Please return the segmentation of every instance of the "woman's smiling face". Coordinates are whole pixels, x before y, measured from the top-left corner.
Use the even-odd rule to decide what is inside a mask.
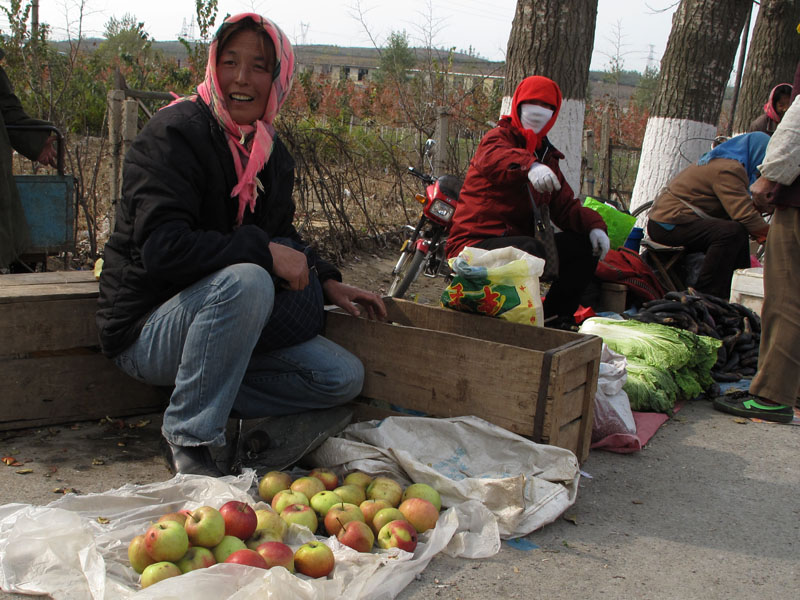
[[[217,57],[217,77],[225,105],[231,117],[237,124],[248,125],[261,118],[264,114],[272,87],[275,58],[273,45],[266,35],[249,29],[243,29],[233,34],[226,40]]]

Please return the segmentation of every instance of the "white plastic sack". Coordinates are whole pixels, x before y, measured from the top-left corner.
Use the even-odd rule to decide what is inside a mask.
[[[470,500],[478,500],[494,515],[501,539],[523,536],[555,520],[575,501],[579,478],[578,460],[571,451],[553,446],[537,444],[477,417],[466,416],[447,419],[416,417],[391,417],[383,420],[352,424],[340,436],[326,440],[312,455],[312,463],[339,467],[344,471],[360,470],[371,473],[382,472],[406,482],[426,482],[439,490],[444,506],[455,506]],[[478,546],[483,539],[462,539],[464,550],[459,554],[471,557],[486,556],[487,548]]]
[[[603,342],[597,389],[594,401],[594,418],[592,434],[592,441],[595,442],[613,434],[636,434],[636,426],[627,393],[622,389],[627,379],[627,358],[611,349]]]
[[[334,551],[336,566],[329,579],[312,579],[291,574],[280,568],[268,570],[221,564],[169,579],[140,591],[137,574],[128,566],[127,549],[130,540],[163,514],[207,504],[217,507],[229,500],[246,501],[261,509],[267,505],[257,500],[255,471],[247,470],[238,477],[211,478],[185,475],[150,485],[129,485],[105,493],[81,496],[67,495],[46,506],[15,504],[0,506],[0,586],[4,591],[50,595],[57,600],[107,600],[148,599],[205,600],[271,598],[284,600],[393,599],[440,551],[456,557],[488,557],[500,550],[500,536],[523,535],[557,518],[575,499],[579,474],[576,458],[570,451],[539,445],[475,418],[444,420],[411,417],[388,419],[379,423],[351,425],[345,432],[347,439],[329,438],[310,459],[315,464],[341,467],[338,472],[359,469],[371,474],[390,473],[402,480],[427,481],[442,490],[444,509],[435,528],[421,535],[414,554],[395,549],[360,553],[341,545],[335,537],[321,538]],[[314,537],[307,529],[292,525],[287,542],[294,549]],[[365,444],[369,439],[390,444],[379,447]]]
[[[468,246],[449,262],[455,276],[442,295],[442,304],[447,307],[468,312],[475,312],[518,323],[539,326],[543,325],[543,310],[539,281],[544,269],[545,260],[511,246],[489,250]]]

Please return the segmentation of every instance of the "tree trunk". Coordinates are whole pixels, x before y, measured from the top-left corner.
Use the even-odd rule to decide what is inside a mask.
[[[800,36],[795,29],[800,21],[800,0],[762,0],[754,28],[751,45],[743,75],[739,102],[734,119],[733,131],[739,133],[748,131],[751,121],[763,114],[763,106],[768,99],[772,88],[781,83],[792,83],[800,51]]]
[[[682,0],[673,17],[672,29],[661,64],[657,91],[643,141],[642,153],[631,203],[632,210],[653,199],[661,188],[678,172],[698,159],[709,147],[714,137],[724,95],[731,72],[744,22],[752,3],[744,0]]]
[[[505,80],[505,96],[500,114],[509,114],[513,93],[524,77],[536,74],[548,77],[559,84],[564,98],[558,119],[548,137],[566,155],[560,166],[566,178],[576,195],[580,189],[581,150],[586,91],[596,22],[597,0],[518,0],[507,48]]]

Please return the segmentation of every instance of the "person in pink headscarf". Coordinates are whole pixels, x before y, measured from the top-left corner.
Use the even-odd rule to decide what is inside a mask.
[[[791,84],[785,83],[781,83],[772,88],[767,101],[763,107],[763,113],[758,117],[752,121],[748,128],[748,132],[756,132],[760,131],[766,133],[771,136],[781,121],[783,116],[790,105],[790,99],[792,95],[793,88]]]
[[[115,230],[105,247],[97,319],[102,350],[126,373],[144,382],[173,388],[162,426],[167,464],[173,472],[215,475],[221,474],[209,448],[225,445],[225,425],[232,412],[243,419],[285,415],[337,406],[353,399],[361,390],[364,368],[355,356],[321,336],[325,303],[335,304],[355,316],[364,311],[372,318],[385,318],[385,307],[377,295],[343,284],[339,271],[305,244],[294,227],[294,160],[276,134],[273,122],[291,89],[294,67],[293,49],[283,32],[270,20],[250,12],[227,18],[210,45],[206,76],[195,94],[172,103],[152,117],[136,139],[125,158],[122,198],[117,210]]]

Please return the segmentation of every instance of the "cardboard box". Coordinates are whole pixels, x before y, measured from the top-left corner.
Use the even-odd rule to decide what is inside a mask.
[[[763,268],[760,267],[735,270],[732,278],[731,289],[730,302],[740,304],[752,310],[760,316],[764,299]]]
[[[593,417],[593,407],[602,343],[599,337],[511,323],[502,320],[399,300],[387,300],[390,322],[375,322],[336,311],[328,312],[325,335],[362,359],[366,370],[363,398],[436,417],[474,415],[535,441],[571,449],[582,462],[589,454]]]
[[[111,417],[129,416],[162,410],[169,399],[157,388],[142,384],[127,376],[99,352],[95,316],[99,285],[90,271],[4,275],[0,275],[0,401],[0,431]]]

